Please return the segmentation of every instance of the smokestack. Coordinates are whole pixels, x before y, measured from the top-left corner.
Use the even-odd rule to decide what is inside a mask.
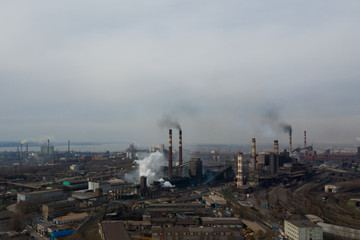
[[[171,179],[172,177],[172,131],[173,130],[169,129],[169,161],[168,165],[169,163],[168,170],[168,178]]]
[[[254,138],[252,138],[252,145],[251,158],[255,158],[256,156],[256,139]]]
[[[291,156],[292,150],[292,133],[290,130],[289,135],[289,153]]]
[[[20,158],[22,158],[23,152],[23,144],[21,142],[20,149]]]
[[[28,143],[26,146],[26,153],[28,153]]]
[[[306,148],[306,131],[304,131],[304,148]]]
[[[145,176],[141,176],[140,181],[140,188],[141,194],[144,194],[146,192],[147,186],[147,178]]]
[[[47,143],[48,141],[47,152],[49,156],[50,154],[50,141],[48,138]]]
[[[179,166],[183,165],[182,164],[182,130],[179,130]]]
[[[68,153],[70,153],[70,140],[68,140]]]
[[[274,140],[274,152],[275,154],[279,154],[279,147],[278,140]]]
[[[237,182],[237,186],[238,188],[242,186],[243,186],[243,176],[242,161],[242,157],[243,153],[242,152],[238,152],[238,167]]]

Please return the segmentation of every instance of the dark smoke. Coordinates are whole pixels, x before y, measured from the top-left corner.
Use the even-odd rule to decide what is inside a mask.
[[[289,134],[290,136],[292,133],[292,126],[288,124],[281,121],[281,115],[280,108],[275,106],[276,105],[269,105],[271,106],[266,106],[266,107],[263,111],[264,122],[273,127],[273,128],[277,128],[280,127],[284,132]]]
[[[274,106],[267,106],[267,107],[263,112],[262,110],[263,116],[266,121],[275,122],[279,121],[280,116],[280,112],[279,109]]]
[[[284,123],[283,123],[279,125],[281,126],[281,128],[285,131],[283,132],[289,133],[290,136],[292,133],[292,126],[288,124]]]
[[[181,129],[181,127],[179,123],[176,119],[173,118],[168,115],[164,115],[162,119],[159,122],[159,126],[165,128],[174,128],[180,131]]]

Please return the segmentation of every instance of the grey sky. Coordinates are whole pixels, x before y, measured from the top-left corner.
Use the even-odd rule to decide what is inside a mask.
[[[268,143],[274,139],[287,142],[287,135],[276,127],[278,122],[285,122],[293,125],[295,142],[302,142],[303,131],[308,130],[308,143],[356,143],[356,137],[360,137],[360,93],[360,60],[360,1],[238,1],[164,1],[23,1],[1,1],[0,6],[0,83],[0,141],[54,136],[56,140],[118,141],[123,140],[135,141],[142,144],[155,144],[167,141],[167,130],[159,128],[158,121],[165,115],[171,115],[178,119],[184,131],[184,143],[249,143],[251,137],[256,137],[260,142]],[[279,114],[276,121],[270,121],[264,113],[272,110]]]

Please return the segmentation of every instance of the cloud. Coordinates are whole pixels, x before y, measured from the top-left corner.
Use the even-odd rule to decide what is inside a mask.
[[[233,1],[222,3],[215,1],[186,1],[126,2],[66,1],[50,3],[44,0],[36,3],[10,1],[2,4],[0,11],[0,26],[3,32],[0,42],[0,76],[3,85],[0,91],[1,125],[2,140],[17,139],[49,133],[60,140],[75,138],[80,140],[89,138],[114,139],[120,135],[124,138],[138,139],[147,143],[163,141],[162,131],[156,128],[158,119],[162,114],[175,112],[190,140],[197,142],[248,142],[251,137],[263,133],[267,139],[279,134],[271,125],[263,121],[263,104],[270,103],[280,106],[283,119],[292,123],[294,129],[312,128],[311,118],[319,125],[312,131],[320,136],[319,141],[328,141],[326,131],[331,135],[330,117],[349,119],[346,126],[337,126],[343,133],[337,134],[339,141],[351,141],[359,135],[348,130],[356,128],[356,121],[351,121],[352,116],[360,113],[352,105],[360,100],[358,94],[360,69],[356,65],[360,59],[360,32],[356,24],[359,20],[359,1],[349,1],[345,4],[330,0],[326,7],[316,2],[261,1],[257,3]],[[319,116],[330,122],[326,130],[320,131],[323,125],[317,120]],[[295,119],[306,119],[301,123],[293,124]]]

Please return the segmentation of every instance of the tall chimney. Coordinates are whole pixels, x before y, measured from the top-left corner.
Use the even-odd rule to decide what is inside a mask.
[[[28,144],[26,144],[26,153],[28,153]]]
[[[279,147],[278,140],[274,140],[274,152],[275,154],[279,154]]]
[[[183,165],[182,164],[182,130],[179,130],[179,166]]]
[[[306,148],[306,131],[304,131],[304,148]]]
[[[251,169],[254,171],[255,171],[256,165],[256,142],[255,138],[252,138],[252,144],[251,157],[249,167]]]
[[[238,188],[242,186],[243,186],[243,174],[242,161],[242,157],[243,153],[242,152],[238,152],[238,167],[237,182],[237,186]]]
[[[48,141],[47,152],[49,156],[50,154],[50,141],[48,138],[47,143]]]
[[[172,177],[172,131],[173,130],[169,129],[169,161],[168,165],[169,163],[168,170],[168,178],[171,179]]]
[[[23,152],[23,144],[21,142],[20,149],[20,158],[22,158]]]
[[[70,140],[68,140],[68,153],[70,153]]]
[[[254,138],[252,138],[252,147],[251,154],[251,158],[255,158],[256,156],[256,139]]]
[[[289,135],[289,153],[291,156],[292,150],[292,133],[290,130]]]

